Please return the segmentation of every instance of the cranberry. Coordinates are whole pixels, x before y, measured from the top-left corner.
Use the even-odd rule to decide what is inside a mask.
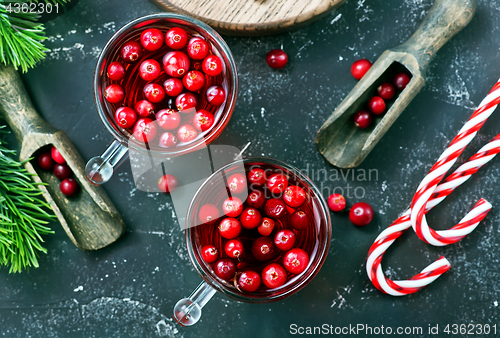
[[[237,197],[228,197],[223,203],[222,208],[225,215],[229,217],[237,217],[242,213],[243,209],[243,204],[241,200]]]
[[[278,219],[282,217],[286,214],[287,209],[285,204],[281,199],[274,198],[267,200],[267,201],[265,205],[265,211],[268,216],[273,218]]]
[[[142,79],[146,81],[152,81],[156,80],[159,76],[161,71],[161,68],[159,64],[156,60],[150,59],[146,59],[148,60],[143,61],[140,66],[139,69],[139,74]]]
[[[181,94],[184,88],[181,80],[180,80],[176,78],[170,78],[165,81],[163,85],[165,90],[166,94],[170,96],[175,97]]]
[[[229,241],[228,241],[225,246],[225,251],[227,255],[231,258],[239,258],[243,253],[244,247],[243,249],[243,245],[240,240],[234,239]]]
[[[404,90],[410,81],[410,77],[405,73],[401,72],[403,73],[399,73],[394,77],[393,82],[396,88],[400,91]]]
[[[385,102],[382,98],[378,96],[375,96],[370,99],[368,103],[368,107],[371,112],[376,115],[380,115],[384,113],[385,112],[386,106]]]
[[[187,50],[189,57],[190,57],[195,60],[202,60],[208,55],[209,47],[208,43],[202,38],[198,37],[194,37],[190,39],[188,43]]]
[[[240,173],[236,173],[229,176],[229,177],[227,181],[227,186],[232,194],[240,194],[247,190],[247,184],[246,180],[245,175],[244,175]]]
[[[294,229],[299,230],[303,230],[307,228],[309,226],[310,222],[308,215],[303,211],[302,210],[298,210],[293,213],[290,217],[290,224]]]
[[[197,105],[197,101],[198,101],[195,95],[191,93],[183,93],[176,97],[175,103],[178,110],[182,113],[192,113],[191,109],[195,109]]]
[[[266,57],[266,61],[269,66],[270,67],[276,69],[280,69],[286,66],[286,65],[288,61],[288,57],[286,53],[283,50],[279,49],[275,49],[267,53]]]
[[[267,178],[266,179],[266,174],[264,170],[260,168],[254,168],[249,171],[248,176],[248,180],[251,186],[261,186],[265,185]]]
[[[66,163],[65,159],[64,158],[60,152],[59,152],[55,146],[52,146],[51,151],[51,156],[53,160],[57,163],[62,164]]]
[[[113,103],[118,103],[122,101],[124,99],[125,95],[123,88],[120,85],[116,84],[112,84],[108,86],[107,86],[105,90],[104,91],[104,97],[108,102]]]
[[[382,83],[377,89],[377,91],[380,97],[381,97],[385,100],[390,100],[394,97],[395,93],[395,89],[394,86],[389,83]]]
[[[194,115],[193,120],[194,127],[198,130],[203,132],[208,130],[214,125],[215,119],[213,114],[205,110],[200,110]]]
[[[179,113],[178,114],[175,110],[169,109],[162,109],[156,114],[156,118],[157,122],[160,127],[161,128],[165,130],[173,130],[179,127],[181,121],[181,117]]]
[[[166,45],[172,49],[179,50],[177,49],[182,49],[187,44],[188,40],[188,36],[185,30],[179,27],[173,27],[167,31],[165,38]]]
[[[217,248],[213,245],[204,245],[201,250],[201,254],[202,258],[205,262],[210,264],[215,262],[217,260],[218,256],[218,252]]]
[[[163,58],[163,67],[167,75],[178,78],[182,77],[190,68],[190,63],[189,59],[185,53],[178,51],[173,51],[166,54]]]
[[[123,128],[127,129],[132,128],[137,120],[137,116],[136,112],[132,109],[128,107],[120,107],[116,110],[115,115],[115,120],[118,125]]]
[[[178,182],[176,177],[175,176],[170,174],[166,174],[161,177],[158,181],[158,188],[164,193],[170,193],[174,191],[175,191],[178,186]]]
[[[253,242],[252,247],[252,253],[255,258],[260,261],[266,261],[271,259],[275,256],[276,250],[275,246],[272,239],[265,236],[263,236],[258,238]]]
[[[61,191],[65,196],[69,197],[75,195],[79,190],[79,186],[76,180],[71,178],[67,178],[63,180],[62,180],[59,187]]]
[[[369,224],[373,220],[374,214],[373,208],[368,204],[364,202],[359,202],[354,204],[351,209],[349,214],[349,218],[352,223],[357,226],[365,226]]]
[[[125,75],[125,70],[123,66],[120,62],[116,61],[111,63],[110,63],[107,69],[107,75],[109,79],[116,81],[120,81]]]
[[[42,153],[38,158],[38,164],[42,169],[47,171],[52,170],[52,169],[54,166],[54,162],[52,158],[50,153],[46,152],[47,153]]]
[[[274,229],[275,225],[275,221],[269,218],[265,217],[261,219],[263,220],[262,221],[258,228],[258,232],[263,236],[269,236],[272,232]]]
[[[142,100],[137,102],[134,106],[134,109],[139,116],[142,117],[147,117],[154,113],[154,105],[150,102],[146,100]]]
[[[220,235],[224,238],[229,239],[233,239],[239,236],[239,235],[241,231],[241,225],[239,221],[237,219],[233,218],[225,218],[225,219],[221,221],[218,227]]]
[[[53,169],[54,176],[59,179],[62,180],[68,178],[72,175],[72,171],[71,170],[67,164],[56,164]]]
[[[371,68],[372,64],[371,62],[365,59],[361,59],[354,62],[351,67],[351,73],[354,78],[358,80],[360,80],[368,71]]]
[[[124,62],[131,63],[135,62],[141,58],[143,52],[141,46],[138,42],[134,41],[129,41],[122,46],[121,51],[121,56]]]
[[[284,268],[280,265],[276,263],[272,263],[265,267],[262,272],[262,280],[265,286],[271,289],[277,288],[285,284],[287,280],[287,274]]]
[[[201,72],[196,70],[192,70],[187,73],[183,78],[183,84],[186,89],[193,92],[197,92],[198,91],[204,86],[205,82],[205,76]]]
[[[160,137],[159,142],[159,146],[165,148],[170,148],[175,147],[178,143],[178,137],[173,134],[169,132],[164,132]]]
[[[223,64],[221,60],[218,56],[214,55],[209,55],[211,56],[206,57],[203,62],[202,65],[202,69],[205,74],[211,76],[216,76],[222,73],[223,69]]]
[[[261,208],[264,204],[266,201],[266,199],[263,193],[264,192],[262,192],[258,190],[254,190],[248,195],[247,200],[248,205],[255,208]]]
[[[220,278],[224,280],[229,280],[233,278],[236,272],[236,266],[234,262],[230,259],[228,258],[224,258],[219,260],[215,263],[214,270],[215,274]]]
[[[298,186],[288,186],[285,190],[283,195],[283,199],[287,205],[293,208],[297,208],[299,207],[305,202],[306,198],[306,194],[304,190],[300,187]]]
[[[328,201],[327,202],[330,209],[335,212],[339,212],[345,209],[346,205],[346,201],[344,197],[340,194],[333,194],[328,197]]]
[[[158,103],[164,100],[165,96],[165,93],[162,87],[162,86],[159,85],[155,83],[148,83],[144,88],[144,93],[147,100],[153,103]]]
[[[146,50],[151,51],[155,51],[161,48],[163,45],[164,40],[163,33],[159,30],[155,28],[151,28],[142,32],[141,35],[140,40],[142,45]]]
[[[133,130],[133,134],[136,140],[140,142],[149,142],[153,140],[156,135],[157,131],[156,123],[152,120],[148,118],[143,118],[138,120],[134,126]]]
[[[286,229],[284,229],[278,232],[277,232],[274,239],[274,243],[279,250],[285,251],[290,250],[294,245],[296,240],[296,236],[294,232],[290,230]]]
[[[240,217],[240,221],[242,226],[246,229],[252,229],[256,228],[261,224],[261,220],[262,218],[260,213],[257,209],[253,208],[246,208],[242,213]]]
[[[183,143],[193,141],[198,135],[198,133],[196,129],[192,126],[188,124],[184,125],[183,125],[178,129],[177,134],[178,139]]]
[[[354,123],[357,127],[361,129],[365,129],[369,127],[372,124],[373,120],[372,116],[369,112],[361,110],[356,113],[353,117]]]
[[[279,174],[274,174],[270,176],[267,182],[267,185],[271,192],[271,193],[276,194],[280,194],[287,188],[288,184],[288,180],[286,176],[284,174],[278,173]]]
[[[219,209],[214,205],[212,204],[204,204],[200,209],[199,213],[199,217],[200,221],[204,224],[206,223],[210,223],[218,219],[220,215]]]
[[[295,248],[285,253],[283,260],[283,264],[286,270],[290,273],[296,275],[301,273],[305,271],[309,263],[309,257],[307,253],[303,250],[299,248]]]
[[[238,284],[241,289],[242,290],[246,292],[253,292],[259,289],[259,288],[261,284],[261,279],[260,275],[256,272],[251,270],[250,270],[243,272],[239,277]]]

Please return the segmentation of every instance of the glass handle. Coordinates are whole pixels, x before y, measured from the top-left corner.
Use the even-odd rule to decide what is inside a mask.
[[[198,322],[200,318],[202,313],[202,309],[208,302],[213,296],[217,291],[206,282],[202,282],[193,292],[188,298],[184,298],[178,301],[174,308],[174,318],[180,325],[185,326],[189,326],[193,325]]]
[[[87,178],[94,184],[99,185],[108,182],[112,176],[115,168],[116,168],[129,156],[125,156],[128,150],[128,148],[115,140],[112,142],[101,156],[94,157],[87,162],[85,170]]]

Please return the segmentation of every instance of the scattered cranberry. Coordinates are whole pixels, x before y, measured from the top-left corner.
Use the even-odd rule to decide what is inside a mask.
[[[144,88],[144,93],[147,100],[153,103],[158,103],[164,100],[165,96],[165,93],[162,87],[162,86],[159,85],[155,83],[148,83]]]
[[[202,60],[208,55],[209,47],[208,43],[203,39],[199,37],[194,37],[189,40],[187,48],[188,55],[193,59],[196,60]]]
[[[236,259],[240,257],[243,253],[244,247],[243,249],[243,245],[240,240],[234,239],[229,241],[228,241],[225,246],[225,251],[227,255],[231,258],[235,258]]]
[[[167,75],[178,78],[183,76],[188,71],[190,67],[190,63],[189,59],[185,53],[178,51],[173,51],[166,54],[163,58],[163,67]]]
[[[369,127],[372,123],[373,120],[372,116],[369,112],[361,110],[356,113],[353,117],[354,121],[354,123],[357,127],[361,129],[365,129]]]
[[[215,262],[217,260],[218,256],[218,252],[217,248],[213,245],[204,245],[201,250],[201,254],[202,258],[205,262],[210,264]]]
[[[175,97],[181,94],[184,88],[181,80],[180,80],[176,78],[170,78],[165,81],[163,85],[165,90],[166,94],[172,97]]]
[[[191,113],[190,109],[195,109],[197,105],[197,101],[198,101],[195,95],[191,93],[183,93],[176,97],[175,103],[178,110],[182,113]]]
[[[286,53],[283,50],[279,49],[275,49],[267,53],[266,57],[266,61],[269,66],[270,67],[276,69],[280,69],[286,66],[286,65],[288,61],[288,57]]]
[[[136,112],[132,109],[128,107],[120,107],[116,110],[115,115],[115,120],[118,125],[123,128],[127,129],[132,128],[137,120],[137,116]]]
[[[110,63],[107,70],[107,75],[111,80],[116,81],[120,81],[125,75],[125,70],[123,66],[120,62],[116,61],[111,63]]]
[[[349,218],[352,223],[357,226],[365,226],[369,224],[373,220],[374,214],[373,208],[368,204],[364,202],[359,202],[354,204],[351,209],[349,214]]]
[[[215,106],[219,106],[223,104],[226,98],[226,95],[224,89],[220,86],[211,86],[211,87],[207,89],[206,94],[207,100],[211,105]]]
[[[124,99],[125,95],[123,88],[120,85],[116,84],[112,84],[108,86],[107,86],[105,90],[104,91],[104,97],[108,102],[113,103],[118,103],[122,101]]]
[[[259,168],[254,168],[249,171],[248,176],[248,180],[251,186],[264,186],[267,180],[265,171],[263,169]]]
[[[233,218],[225,218],[225,219],[221,221],[218,227],[220,235],[225,238],[228,239],[233,239],[239,236],[239,235],[241,231],[241,225],[239,221],[237,219]]]
[[[302,230],[306,229],[309,226],[310,222],[308,215],[303,211],[299,210],[293,213],[290,217],[290,224],[294,229],[298,230]]]
[[[55,164],[53,168],[53,172],[55,177],[61,180],[63,180],[70,177],[72,175],[72,171],[71,170],[67,164]]]
[[[380,97],[381,97],[385,100],[390,100],[394,97],[395,93],[395,89],[394,86],[389,83],[382,83],[377,89],[377,91]]]
[[[246,176],[241,173],[236,173],[229,176],[229,177],[227,181],[227,186],[232,194],[240,194],[247,190],[247,182],[245,177]]]
[[[346,201],[344,197],[340,194],[333,194],[328,197],[328,201],[327,202],[330,209],[335,212],[339,212],[345,209],[346,205]]]
[[[139,70],[139,74],[142,79],[146,81],[153,81],[157,79],[159,77],[161,70],[160,64],[155,60],[153,59],[148,59],[144,61],[140,64]]]
[[[272,239],[265,236],[263,236],[258,238],[253,242],[252,247],[252,253],[255,258],[260,261],[266,261],[271,259],[275,256],[276,250],[275,246]]]
[[[223,203],[222,208],[225,215],[229,217],[237,217],[242,213],[243,209],[243,204],[241,200],[237,197],[228,197]]]
[[[218,219],[220,215],[219,209],[214,205],[212,204],[204,204],[200,209],[199,213],[199,217],[200,221],[204,224],[206,223],[210,223]]]
[[[62,164],[66,163],[65,159],[64,158],[60,152],[59,152],[55,146],[52,146],[51,151],[51,156],[53,160],[57,163]]]
[[[279,174],[274,174],[270,176],[267,182],[267,185],[271,192],[271,193],[276,194],[280,194],[287,188],[288,184],[288,180],[286,176],[284,174],[278,173]]]
[[[205,82],[205,76],[201,72],[196,70],[192,70],[187,73],[183,78],[183,84],[186,89],[193,92],[197,92],[198,91],[204,86]]]
[[[193,120],[193,124],[196,129],[203,132],[208,130],[214,125],[215,119],[214,115],[211,113],[207,111],[202,109],[203,110],[200,110],[194,115]]]
[[[268,200],[267,201],[265,205],[265,211],[268,216],[273,218],[278,219],[282,217],[286,214],[286,205],[281,199],[273,198]]]
[[[246,292],[254,292],[259,289],[259,288],[261,284],[261,279],[260,275],[256,272],[251,270],[250,270],[243,272],[240,276],[238,282],[238,284],[241,289],[242,290]]]
[[[170,174],[166,174],[161,177],[158,181],[158,188],[164,193],[170,193],[174,191],[175,191],[178,186],[178,182],[176,177],[175,176]]]
[[[264,204],[266,201],[266,199],[263,193],[264,192],[262,192],[258,190],[254,190],[248,195],[247,200],[248,205],[255,208],[261,208]]]
[[[63,180],[62,180],[59,187],[61,191],[65,196],[69,197],[75,195],[79,190],[79,186],[76,180],[71,178],[67,178]]]
[[[179,27],[173,27],[167,31],[165,38],[165,41],[168,47],[169,47],[176,50],[181,49],[187,44],[188,40],[188,36],[185,30]]]
[[[261,224],[261,220],[262,218],[260,213],[257,209],[253,208],[246,208],[242,213],[240,217],[240,221],[243,228],[248,229],[252,229],[256,228]]]
[[[157,132],[156,123],[152,120],[148,118],[143,118],[138,120],[134,126],[133,130],[133,134],[136,140],[140,142],[149,142],[153,140],[156,135]]]
[[[283,260],[283,264],[286,270],[290,273],[296,275],[301,273],[306,270],[309,263],[309,257],[307,253],[303,250],[299,248],[294,248],[285,254]]]
[[[52,169],[54,166],[54,162],[52,158],[50,153],[46,152],[41,154],[38,159],[38,164],[42,169],[47,171],[52,170]]]
[[[170,148],[174,147],[178,144],[178,140],[177,136],[169,132],[164,132],[160,137],[159,142],[159,146],[163,148]]]
[[[371,62],[365,59],[361,59],[354,62],[351,67],[351,73],[354,78],[358,80],[360,80],[368,71],[371,68],[372,64]]]
[[[306,200],[306,193],[301,187],[293,185],[295,186],[288,186],[285,190],[283,195],[283,199],[287,205],[293,208],[297,208],[301,206]]]
[[[163,33],[159,30],[155,28],[151,28],[142,32],[140,39],[142,45],[146,50],[151,51],[155,51],[161,48],[163,45],[164,40]]]
[[[146,100],[140,100],[142,101],[138,101],[134,106],[134,109],[139,116],[142,117],[147,117],[154,113],[154,105],[150,102]]]
[[[287,274],[284,268],[280,265],[276,263],[272,263],[265,267],[262,272],[262,281],[268,288],[272,289],[277,288],[285,284],[287,280]]]
[[[182,142],[189,142],[193,140],[198,136],[198,132],[197,131],[194,127],[188,124],[184,125],[183,125],[178,129],[177,134],[178,139]]]
[[[236,266],[232,260],[228,258],[224,258],[217,261],[214,267],[214,271],[216,275],[220,278],[224,280],[229,280],[233,278],[236,272]]]
[[[275,221],[269,218],[265,217],[264,217],[259,227],[258,228],[258,232],[263,236],[269,236],[272,232],[274,229],[275,225]]]
[[[370,99],[368,103],[368,107],[371,112],[376,115],[380,115],[384,113],[385,112],[386,106],[385,102],[382,98],[378,96],[375,96]]]
[[[405,73],[399,73],[394,77],[393,82],[396,88],[400,91],[404,90],[410,81],[410,77]]]
[[[221,60],[218,56],[214,55],[209,55],[211,56],[206,57],[203,62],[202,65],[202,69],[204,73],[210,76],[216,76],[222,73],[223,69],[223,64]]]
[[[156,114],[156,118],[157,122],[160,127],[161,128],[165,130],[173,130],[177,128],[180,124],[181,120],[181,117],[179,113],[174,110],[170,109],[162,109]]]
[[[134,41],[129,41],[124,44],[121,49],[121,56],[124,62],[131,63],[138,61],[142,56],[142,50],[141,46],[138,42]]]
[[[293,231],[286,229],[284,229],[278,232],[277,232],[274,239],[274,243],[279,250],[286,251],[292,249],[295,243],[296,239],[295,233]]]

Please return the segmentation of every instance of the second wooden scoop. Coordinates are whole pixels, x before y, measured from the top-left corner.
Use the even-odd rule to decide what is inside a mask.
[[[341,168],[350,168],[358,166],[366,157],[402,112],[425,84],[425,73],[432,58],[439,49],[452,37],[467,25],[473,17],[476,6],[474,0],[436,0],[426,17],[416,32],[408,41],[397,47],[384,52],[338,107],[317,133],[315,142],[320,153],[332,164]],[[354,114],[363,108],[376,91],[377,86],[384,82],[391,82],[395,74],[402,71],[411,73],[411,80],[394,102],[388,102],[385,115],[376,118],[373,126],[363,130],[356,127],[352,119]]]

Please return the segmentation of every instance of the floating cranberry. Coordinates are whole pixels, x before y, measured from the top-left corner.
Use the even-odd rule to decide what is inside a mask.
[[[165,130],[173,130],[179,127],[181,121],[181,117],[179,113],[174,110],[170,109],[162,109],[156,114],[156,118],[157,122],[160,127],[161,128]]]
[[[243,253],[244,248],[242,242],[236,239],[235,239],[228,241],[225,246],[225,251],[227,255],[231,258],[235,258],[236,259],[240,257]]]
[[[186,89],[190,91],[195,92],[199,91],[204,86],[205,82],[205,76],[201,72],[196,70],[192,70],[187,73],[183,78],[183,84]]]
[[[269,236],[272,232],[274,229],[275,225],[275,221],[269,218],[265,217],[261,219],[263,220],[262,221],[258,228],[258,232],[263,236]]]
[[[221,60],[218,56],[214,55],[209,55],[211,56],[206,57],[203,62],[202,65],[202,69],[205,74],[211,76],[216,76],[222,73],[223,69],[223,64]]]
[[[194,37],[190,39],[188,43],[187,50],[189,57],[190,57],[195,60],[202,60],[208,55],[209,47],[208,43],[203,39],[199,37]]]
[[[104,97],[108,102],[113,103],[117,103],[121,102],[124,98],[125,97],[125,93],[123,89],[120,85],[116,84],[112,84],[108,86],[107,86],[105,90],[104,91]]]
[[[236,272],[236,266],[234,262],[230,259],[228,258],[224,258],[219,260],[215,263],[214,270],[215,274],[220,278],[224,280],[229,280],[233,278]]]
[[[174,147],[178,144],[178,140],[177,136],[169,132],[164,132],[160,137],[159,142],[159,146],[163,148],[170,148]]]
[[[204,245],[201,250],[201,254],[202,258],[205,262],[210,264],[215,262],[217,260],[218,256],[218,252],[217,248],[213,245]]]
[[[371,114],[369,112],[365,111],[358,111],[358,112],[354,114],[353,118],[355,126],[361,129],[365,129],[369,127],[372,123],[373,119]]]
[[[365,226],[369,224],[373,220],[374,214],[373,208],[368,204],[364,202],[359,202],[354,204],[351,209],[349,214],[349,218],[352,223],[357,226]]]
[[[278,219],[282,217],[286,214],[286,204],[281,199],[273,198],[266,201],[265,206],[265,208],[264,206],[265,211],[268,216],[273,218]]]
[[[158,181],[158,188],[164,193],[170,193],[176,190],[178,186],[178,182],[176,177],[175,176],[170,174],[166,174],[161,177]]]
[[[260,213],[257,209],[253,208],[246,208],[242,213],[240,217],[240,221],[243,228],[248,229],[252,229],[256,228],[261,224],[261,220],[262,218]]]
[[[144,93],[147,100],[153,103],[158,103],[164,100],[165,96],[165,93],[162,87],[162,86],[159,85],[155,83],[148,83],[144,88]]]
[[[245,291],[246,292],[254,292],[259,289],[259,288],[261,284],[261,279],[260,275],[256,272],[251,270],[250,270],[243,272],[239,277],[238,284],[241,290]]]
[[[198,133],[196,129],[192,126],[188,124],[187,125],[183,125],[178,129],[177,134],[178,139],[183,143],[193,141],[198,135]]]
[[[200,221],[204,224],[206,223],[210,223],[218,219],[220,215],[219,209],[214,205],[212,204],[204,204],[200,209],[199,213],[199,217]]]
[[[296,240],[296,236],[294,232],[290,230],[286,229],[284,229],[278,232],[277,232],[274,239],[274,243],[279,250],[286,251],[292,249],[294,245]]]
[[[188,71],[190,67],[190,63],[189,59],[185,53],[178,51],[173,51],[166,54],[163,58],[163,67],[167,75],[178,78],[182,77]]]
[[[263,206],[266,201],[266,199],[262,191],[257,190],[253,190],[248,196],[247,198],[247,202],[249,206],[256,208],[260,208]]]
[[[386,106],[385,102],[382,98],[378,96],[375,96],[370,99],[368,103],[368,107],[371,112],[376,115],[380,115],[384,113],[385,112]]]
[[[286,53],[283,50],[279,49],[275,49],[267,53],[266,57],[266,61],[270,68],[279,69],[285,67],[288,61],[288,57]]]
[[[365,59],[361,59],[354,62],[351,67],[351,73],[354,78],[358,80],[360,80],[368,71],[371,68],[372,64],[371,62]]]
[[[151,51],[155,51],[159,49],[163,46],[164,39],[163,34],[161,31],[155,28],[149,28],[151,29],[147,29],[141,33],[141,37],[140,38],[141,44],[146,50]]]
[[[165,38],[166,45],[172,49],[179,50],[177,49],[182,49],[187,44],[188,40],[188,36],[185,30],[179,27],[173,27],[167,31]]]
[[[280,194],[286,189],[288,185],[288,180],[287,178],[284,174],[278,173],[270,176],[267,182],[267,185],[271,192],[271,193],[276,194]]]
[[[120,81],[125,75],[125,70],[121,62],[116,61],[111,63],[110,63],[107,69],[107,74],[108,78],[114,81]]]
[[[79,190],[79,186],[76,180],[72,178],[67,178],[63,180],[62,180],[60,184],[60,190],[65,196],[69,197],[75,195]]]
[[[38,164],[42,169],[47,171],[52,170],[52,169],[54,166],[54,161],[52,158],[50,153],[46,152],[47,153],[42,153],[38,158]]]
[[[283,195],[283,199],[287,205],[293,208],[297,208],[301,206],[306,200],[306,193],[301,187],[293,185],[295,186],[288,186],[285,190]]]
[[[285,284],[287,280],[287,274],[285,269],[280,265],[276,263],[272,263],[265,267],[262,272],[262,280],[265,286],[271,289],[277,288]]]
[[[143,143],[152,141],[156,135],[157,131],[156,123],[152,120],[148,118],[143,118],[138,120],[134,126],[133,130],[133,134],[136,140]]]
[[[150,102],[146,100],[142,100],[137,102],[134,106],[134,109],[139,116],[142,117],[147,117],[154,113],[154,105]]]
[[[175,97],[181,94],[184,88],[181,80],[180,80],[176,78],[170,78],[165,81],[163,85],[165,90],[166,94],[172,97]]]
[[[207,100],[211,105],[215,106],[219,106],[223,104],[226,98],[226,95],[224,89],[220,86],[212,86],[207,89],[206,94]]]
[[[225,219],[221,221],[218,227],[220,235],[224,238],[229,239],[233,239],[239,236],[239,235],[241,231],[241,225],[239,221],[237,219],[233,218],[225,218]]]
[[[53,160],[57,163],[62,164],[66,163],[65,159],[55,146],[52,146],[51,151],[51,156]]]
[[[339,212],[345,209],[346,205],[346,200],[343,195],[339,194],[331,194],[328,198],[327,202],[330,209],[335,212]]]
[[[255,258],[260,261],[266,261],[271,259],[275,256],[276,250],[275,246],[272,239],[265,236],[263,236],[258,238],[253,242],[252,247],[252,253]]]
[[[240,194],[247,190],[247,184],[245,176],[241,173],[236,173],[229,176],[229,177],[227,181],[227,186],[232,194]]]
[[[63,180],[70,177],[72,175],[72,171],[71,170],[67,164],[55,164],[53,168],[53,172],[55,177],[61,180]]]
[[[377,91],[380,97],[381,97],[385,100],[390,100],[394,97],[395,93],[395,89],[394,86],[389,83],[382,83],[377,89]]]
[[[133,127],[137,120],[137,116],[136,112],[132,109],[128,107],[120,107],[116,110],[115,115],[115,120],[118,125],[123,128],[128,129]]]
[[[306,229],[309,226],[310,222],[308,215],[303,211],[299,210],[293,213],[290,217],[290,224],[294,229],[298,230],[302,230]]]
[[[404,90],[410,81],[410,77],[405,73],[401,72],[402,73],[399,73],[394,77],[393,82],[396,88],[400,91]]]
[[[196,109],[197,103],[198,102],[197,98],[194,94],[190,93],[183,93],[176,97],[175,103],[178,110],[182,113],[192,113],[191,109]]]
[[[253,168],[249,171],[248,176],[248,180],[250,184],[250,186],[264,186],[267,180],[265,171],[263,169],[259,168]]]
[[[303,250],[299,248],[294,248],[285,254],[283,260],[283,264],[286,270],[290,273],[296,275],[301,273],[306,270],[309,263],[309,257],[307,253]]]
[[[152,81],[156,80],[159,76],[161,71],[161,67],[160,65],[156,60],[152,59],[148,59],[144,61],[140,64],[139,70],[139,74],[142,79],[146,81]]]
[[[121,52],[121,56],[123,60],[127,63],[131,63],[135,62],[141,58],[143,53],[141,45],[138,42],[134,41],[129,41],[123,45],[120,52]]]
[[[200,110],[194,115],[193,120],[193,124],[196,129],[203,132],[208,130],[214,125],[215,119],[214,115],[211,113],[205,110]]]
[[[237,217],[242,213],[243,209],[243,204],[241,200],[237,197],[228,197],[223,203],[222,208],[225,215],[229,217]]]

